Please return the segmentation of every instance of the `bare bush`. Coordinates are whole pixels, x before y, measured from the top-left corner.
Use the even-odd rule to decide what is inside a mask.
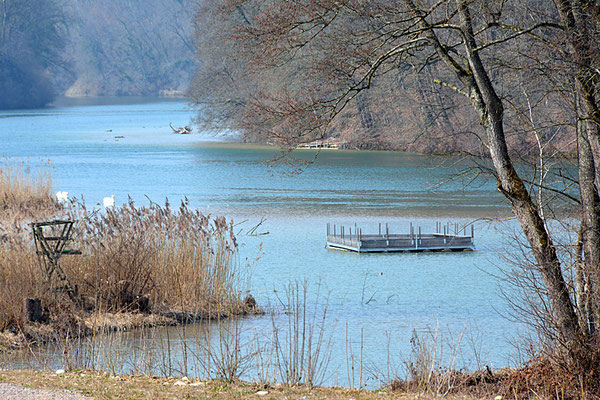
[[[281,328],[273,317],[274,344],[277,358],[276,364],[279,368],[279,372],[282,382],[291,385],[305,384],[309,386],[318,385],[324,377],[331,355],[331,342],[332,336],[328,329],[327,312],[327,304],[319,310],[319,293],[317,293],[314,310],[308,307],[308,284],[295,282],[289,284],[286,288],[285,304],[287,317],[287,327]]]

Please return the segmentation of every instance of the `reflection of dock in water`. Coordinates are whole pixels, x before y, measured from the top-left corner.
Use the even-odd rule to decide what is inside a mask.
[[[466,227],[459,228],[457,224],[452,225],[436,223],[436,233],[422,233],[421,228],[415,229],[411,222],[409,234],[390,234],[388,223],[383,227],[379,223],[379,232],[375,234],[363,234],[362,229],[355,225],[354,229],[335,225],[327,224],[327,248],[365,253],[374,252],[412,252],[435,251],[470,251],[475,249],[473,240],[474,232],[473,225],[470,225],[470,231],[467,235]]]

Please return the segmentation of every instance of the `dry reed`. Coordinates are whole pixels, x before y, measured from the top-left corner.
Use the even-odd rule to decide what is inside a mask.
[[[50,215],[58,210],[59,206],[52,193],[52,179],[51,172],[52,168],[49,162],[41,162],[39,166],[32,166],[30,161],[21,161],[8,157],[3,157],[0,161],[0,222],[5,224],[24,219],[37,217],[41,215]]]
[[[101,213],[87,210],[82,203],[73,203],[69,209],[69,217],[79,221],[75,233],[74,242],[82,252],[83,256],[65,258],[64,269],[78,287],[81,296],[89,306],[113,312],[128,311],[170,311],[178,314],[206,318],[239,312],[243,309],[239,294],[240,271],[237,256],[237,246],[232,223],[222,218],[211,218],[189,208],[184,201],[176,211],[167,203],[162,207],[153,202],[148,206],[136,207],[132,200],[124,205]]]
[[[83,327],[84,310],[75,308],[62,290],[60,281],[47,282],[39,266],[29,222],[59,218],[68,218],[76,220],[72,242],[67,246],[81,250],[81,255],[61,257],[60,263],[87,311],[119,313],[125,311],[153,312],[184,320],[235,314],[246,311],[239,296],[240,272],[236,241],[231,223],[222,218],[212,218],[189,208],[186,201],[174,211],[167,202],[163,207],[151,202],[149,206],[138,207],[131,201],[120,207],[104,210],[89,210],[84,202],[73,199],[67,204],[60,205],[53,199],[50,165],[46,163],[34,170],[26,163],[5,158],[0,167],[0,331],[8,329],[16,332],[24,326],[23,305],[26,298],[40,298],[44,307],[44,319],[65,327],[74,320],[78,321],[77,332]],[[70,315],[59,322],[58,315]],[[102,328],[94,325],[93,331]]]

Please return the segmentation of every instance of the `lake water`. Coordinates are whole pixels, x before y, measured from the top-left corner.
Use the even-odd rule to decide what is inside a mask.
[[[438,330],[448,342],[463,337],[457,367],[476,368],[477,361],[497,367],[508,365],[516,355],[512,340],[522,326],[503,317],[507,310],[494,275],[503,264],[504,237],[497,232],[507,225],[488,221],[509,213],[493,182],[480,181],[470,185],[452,177],[467,165],[463,162],[436,157],[388,152],[324,151],[308,167],[298,161],[285,165],[268,163],[278,155],[277,149],[230,143],[215,134],[174,135],[169,127],[170,121],[175,126],[189,125],[194,113],[184,101],[151,99],[105,99],[101,100],[64,100],[49,109],[0,112],[1,154],[13,157],[52,160],[55,190],[68,191],[71,196],[84,197],[88,204],[100,203],[105,196],[114,195],[117,203],[124,203],[130,195],[137,203],[147,202],[146,196],[159,203],[167,197],[173,204],[187,196],[191,205],[206,213],[224,215],[240,223],[240,260],[250,272],[249,289],[261,306],[277,311],[289,282],[308,282],[310,303],[328,304],[327,331],[332,340],[330,368],[323,383],[350,386],[347,370],[350,341],[355,353],[362,343],[364,364],[375,370],[387,369],[391,352],[398,367],[410,354],[412,333]],[[324,249],[327,222],[361,226],[364,232],[376,231],[379,222],[388,223],[392,232],[408,233],[410,223],[422,226],[424,231],[433,231],[437,221],[463,225],[474,223],[476,251],[460,253],[356,254]],[[250,317],[241,322],[246,340],[257,333],[268,338],[273,319],[288,320],[284,312],[274,316]],[[295,157],[311,161],[316,153],[306,150],[294,152]],[[265,235],[250,236],[245,233],[262,219],[266,219],[256,231]],[[318,300],[314,294],[319,286],[321,294]]]

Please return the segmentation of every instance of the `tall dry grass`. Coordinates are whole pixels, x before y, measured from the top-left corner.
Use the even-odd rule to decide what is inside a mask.
[[[40,162],[39,166],[34,166],[29,160],[21,161],[8,157],[3,157],[0,161],[0,221],[4,224],[23,219],[52,214],[58,210],[59,206],[52,193],[52,168],[49,162]]]
[[[41,162],[36,167],[29,161],[16,160],[10,157],[1,157],[0,162],[0,332],[15,321],[20,322],[24,298],[32,297],[44,297],[40,285],[40,272],[30,234],[27,227],[27,222],[37,218],[45,218],[58,212],[60,207],[52,195],[52,186],[51,165],[47,162]]]
[[[167,202],[163,207],[151,202],[148,206],[137,206],[131,201],[121,207],[105,210],[88,209],[84,202],[75,200],[60,206],[52,196],[51,166],[44,163],[41,168],[33,169],[28,164],[5,158],[0,165],[0,331],[9,328],[16,329],[23,325],[23,305],[26,298],[40,298],[46,309],[45,313],[48,320],[60,314],[88,311],[109,312],[138,311],[168,314],[184,320],[234,314],[245,311],[239,295],[241,281],[240,268],[232,222],[228,222],[223,218],[212,218],[190,208],[186,201],[174,210]],[[57,281],[47,282],[40,268],[29,222],[50,220],[55,218],[69,218],[75,220],[72,242],[66,247],[81,250],[82,255],[63,255],[60,264],[82,300],[84,311],[72,305]]]
[[[88,211],[82,203],[73,203],[69,209],[69,217],[77,220],[73,242],[84,255],[66,258],[63,263],[65,271],[78,287],[80,295],[89,306],[113,312],[140,310],[168,311],[202,318],[238,312],[243,305],[239,297],[239,287],[242,278],[237,257],[237,245],[233,230],[233,224],[221,217],[211,218],[191,208],[184,201],[175,211],[167,202],[163,207],[153,202],[148,206],[137,207],[132,200],[124,205],[104,212]]]

